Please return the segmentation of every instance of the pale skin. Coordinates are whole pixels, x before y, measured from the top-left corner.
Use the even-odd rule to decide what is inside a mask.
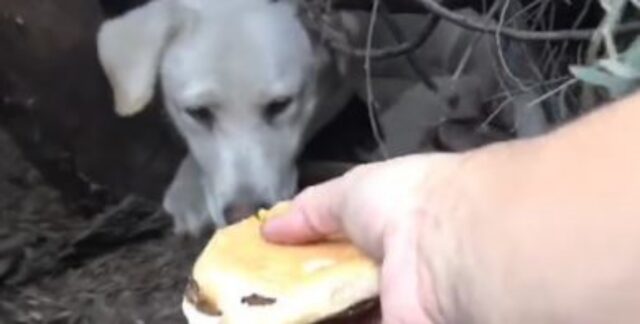
[[[285,244],[299,244],[323,239],[334,234],[344,234],[381,265],[381,299],[384,323],[588,323],[640,323],[640,143],[640,93],[604,107],[550,133],[536,138],[495,144],[463,153],[414,155],[359,167],[343,176],[305,190],[294,199],[291,213],[266,224],[262,232],[269,241]]]

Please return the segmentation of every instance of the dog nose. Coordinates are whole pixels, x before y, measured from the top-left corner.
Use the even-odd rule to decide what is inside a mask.
[[[228,224],[236,223],[256,213],[259,209],[268,207],[268,203],[254,203],[250,204],[244,203],[232,203],[224,208],[224,217]]]

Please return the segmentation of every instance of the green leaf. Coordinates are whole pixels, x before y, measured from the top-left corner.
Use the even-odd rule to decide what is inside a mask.
[[[626,79],[633,81],[639,79],[640,79],[640,69],[636,68],[629,64],[613,59],[606,59],[598,61],[598,65],[610,73],[618,77]]]
[[[623,60],[629,65],[640,71],[640,35],[630,45],[626,51],[621,55]]]
[[[606,88],[610,95],[615,98],[623,96],[631,92],[634,88],[638,86],[637,82],[626,80],[605,72],[596,67],[572,66],[570,68],[571,73],[577,78],[582,81],[589,84]]]

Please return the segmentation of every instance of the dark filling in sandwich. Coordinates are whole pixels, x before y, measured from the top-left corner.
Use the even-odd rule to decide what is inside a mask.
[[[241,303],[246,304],[250,306],[265,306],[274,304],[277,300],[275,298],[265,297],[254,293],[248,296],[242,297],[241,302]]]
[[[379,301],[378,297],[360,302],[339,313],[326,318],[315,323],[317,324],[367,324],[380,323],[381,314]]]
[[[207,300],[201,295],[199,287],[197,283],[194,279],[190,277],[187,284],[184,295],[185,297],[199,312],[213,316],[220,316],[222,313],[213,302]]]

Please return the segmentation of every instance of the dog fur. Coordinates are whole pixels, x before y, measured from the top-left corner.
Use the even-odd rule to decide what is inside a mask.
[[[307,140],[333,117],[353,93],[349,81],[355,71],[351,59],[330,51],[305,26],[299,15],[299,4],[292,0],[154,0],[149,3],[103,23],[97,37],[99,59],[113,90],[116,114],[125,117],[141,113],[154,96],[155,85],[159,81],[167,114],[186,142],[189,152],[179,167],[164,197],[163,206],[173,217],[176,232],[196,234],[209,224],[222,226],[238,220],[238,209],[249,207],[244,216],[252,209],[291,197],[297,189],[296,157]],[[332,18],[345,28],[345,41],[362,38],[358,25],[344,13]]]

